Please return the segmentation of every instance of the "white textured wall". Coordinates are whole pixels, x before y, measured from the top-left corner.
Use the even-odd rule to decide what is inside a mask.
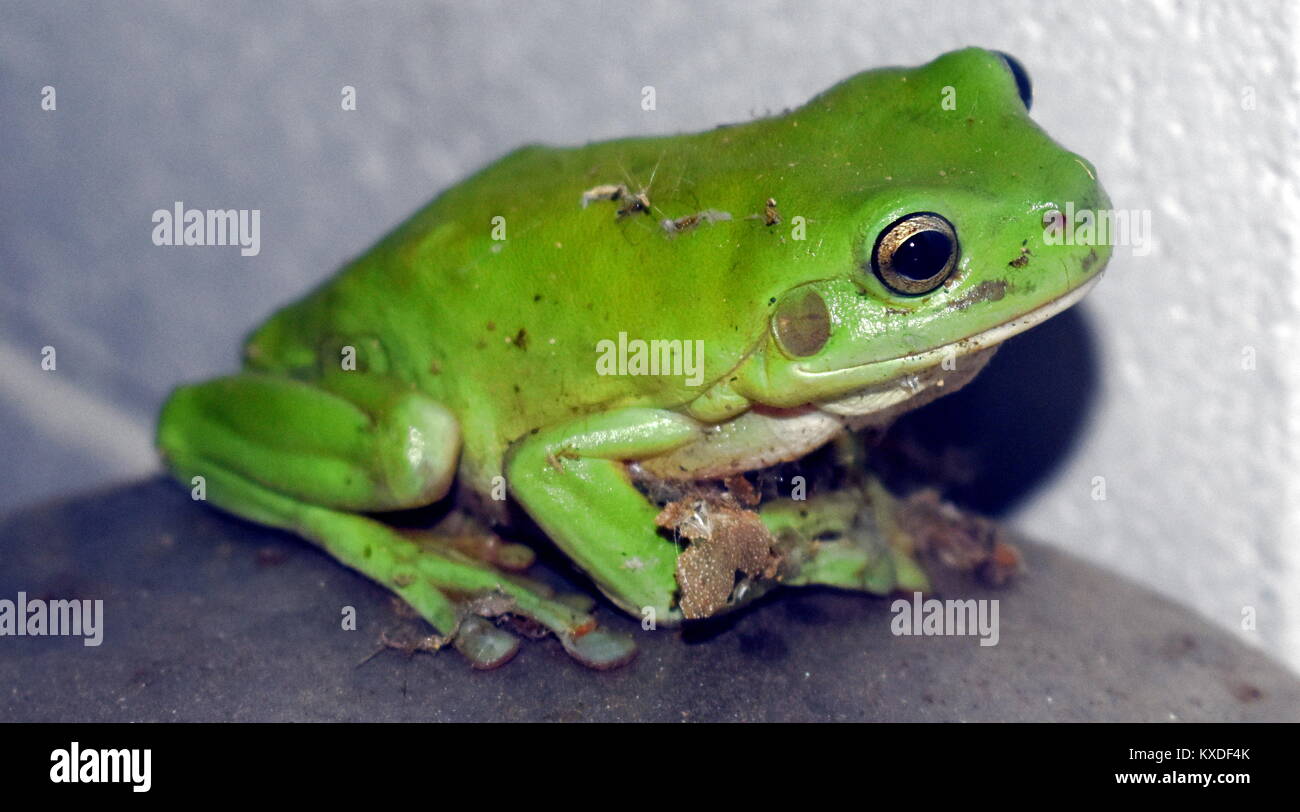
[[[0,509],[153,468],[149,437],[152,413],[171,384],[231,369],[239,337],[278,304],[300,293],[440,189],[525,140],[572,142],[629,134],[699,129],[794,105],[853,71],[886,64],[915,64],[969,43],[1016,54],[1034,76],[1036,118],[1065,145],[1094,160],[1117,207],[1151,210],[1156,242],[1152,254],[1138,258],[1120,250],[1104,282],[1085,305],[1103,366],[1099,406],[1074,456],[1014,519],[1023,529],[1155,586],[1226,627],[1239,627],[1243,606],[1256,607],[1258,630],[1244,634],[1300,667],[1300,514],[1297,226],[1295,16],[1287,0],[1230,4],[1041,2],[936,3],[663,4],[644,1],[614,5],[462,3],[434,9],[354,10],[339,2],[302,10],[253,2],[175,8],[124,3],[91,6],[8,2],[0,10],[0,191],[0,428],[6,443]],[[173,202],[262,209],[262,255],[242,260],[233,249],[164,250],[150,244],[150,213]],[[57,376],[36,371],[37,353],[47,343],[59,348]],[[39,88],[57,86],[59,111],[38,111]],[[359,111],[339,111],[339,87],[358,87]],[[641,86],[657,87],[658,110],[639,109]],[[1095,476],[1106,477],[1107,501],[1090,498]],[[1242,369],[1245,347],[1255,348],[1256,369]],[[1242,109],[1245,87],[1254,87],[1255,110]]]

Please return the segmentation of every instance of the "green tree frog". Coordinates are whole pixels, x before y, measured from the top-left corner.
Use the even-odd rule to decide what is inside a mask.
[[[924,582],[903,548],[882,551],[865,542],[827,544],[809,527],[844,519],[877,485],[851,495],[786,493],[754,510],[744,474],[808,455],[846,432],[877,426],[962,384],[977,372],[999,342],[1071,306],[1095,284],[1110,254],[1105,246],[1050,244],[1043,224],[1066,208],[1095,211],[1109,205],[1089,162],[1055,144],[1028,116],[1029,82],[1014,59],[973,47],[947,54],[921,67],[860,72],[785,114],[693,134],[616,140],[574,148],[522,147],[447,190],[307,297],[282,309],[248,338],[240,373],[176,389],[162,408],[156,439],[171,473],[187,485],[202,476],[208,501],[238,516],[299,534],[396,593],[479,667],[500,664],[519,646],[510,629],[553,633],[573,657],[596,668],[626,663],[636,647],[630,638],[598,627],[586,605],[521,575],[532,553],[489,530],[522,513],[617,606],[659,629],[730,608],[772,584],[824,584],[879,593]],[[381,514],[454,498],[458,520],[422,533],[393,528]],[[690,489],[720,480],[729,485],[708,495]]]

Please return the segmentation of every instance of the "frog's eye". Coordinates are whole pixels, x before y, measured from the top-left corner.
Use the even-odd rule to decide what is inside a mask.
[[[1032,99],[1032,86],[1028,74],[1021,63],[1009,54],[998,51],[997,54],[1003,59],[1015,80],[1020,98],[1027,110],[1031,109]]]
[[[937,214],[924,212],[906,215],[893,223],[880,234],[873,249],[872,268],[877,277],[892,291],[907,295],[921,295],[936,289],[950,276],[956,267],[959,254],[959,246],[955,229],[949,221]]]

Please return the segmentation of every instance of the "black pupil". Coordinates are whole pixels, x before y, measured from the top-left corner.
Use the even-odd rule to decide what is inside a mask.
[[[952,253],[953,244],[949,236],[939,231],[927,230],[918,232],[897,247],[893,255],[891,265],[896,272],[907,279],[918,282],[929,280],[944,269]]]

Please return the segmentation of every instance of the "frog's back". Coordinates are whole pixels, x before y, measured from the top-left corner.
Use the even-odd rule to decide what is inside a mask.
[[[685,168],[697,154],[677,142],[668,160],[661,139],[638,139],[573,149],[524,147],[444,193],[310,295],[276,314],[252,336],[246,348],[247,365],[304,378],[317,378],[321,364],[339,363],[344,346],[356,347],[358,369],[383,370],[441,399],[466,422],[485,421],[478,434],[493,434],[499,447],[532,428],[585,412],[631,404],[678,405],[700,393],[682,377],[596,375],[597,343],[620,337],[689,341],[701,337],[700,310],[686,305],[712,300],[709,335],[724,329],[738,340],[727,347],[707,341],[704,375],[711,380],[731,368],[762,335],[762,321],[746,317],[746,308],[725,306],[737,294],[732,279],[711,269],[728,269],[741,240],[735,229],[762,229],[763,199],[725,200],[722,191],[693,180]],[[630,199],[645,186],[652,211],[617,212],[635,203],[600,198],[584,203],[584,191],[623,185]],[[669,234],[662,221],[710,210],[689,234]],[[722,211],[732,220],[709,222]]]

